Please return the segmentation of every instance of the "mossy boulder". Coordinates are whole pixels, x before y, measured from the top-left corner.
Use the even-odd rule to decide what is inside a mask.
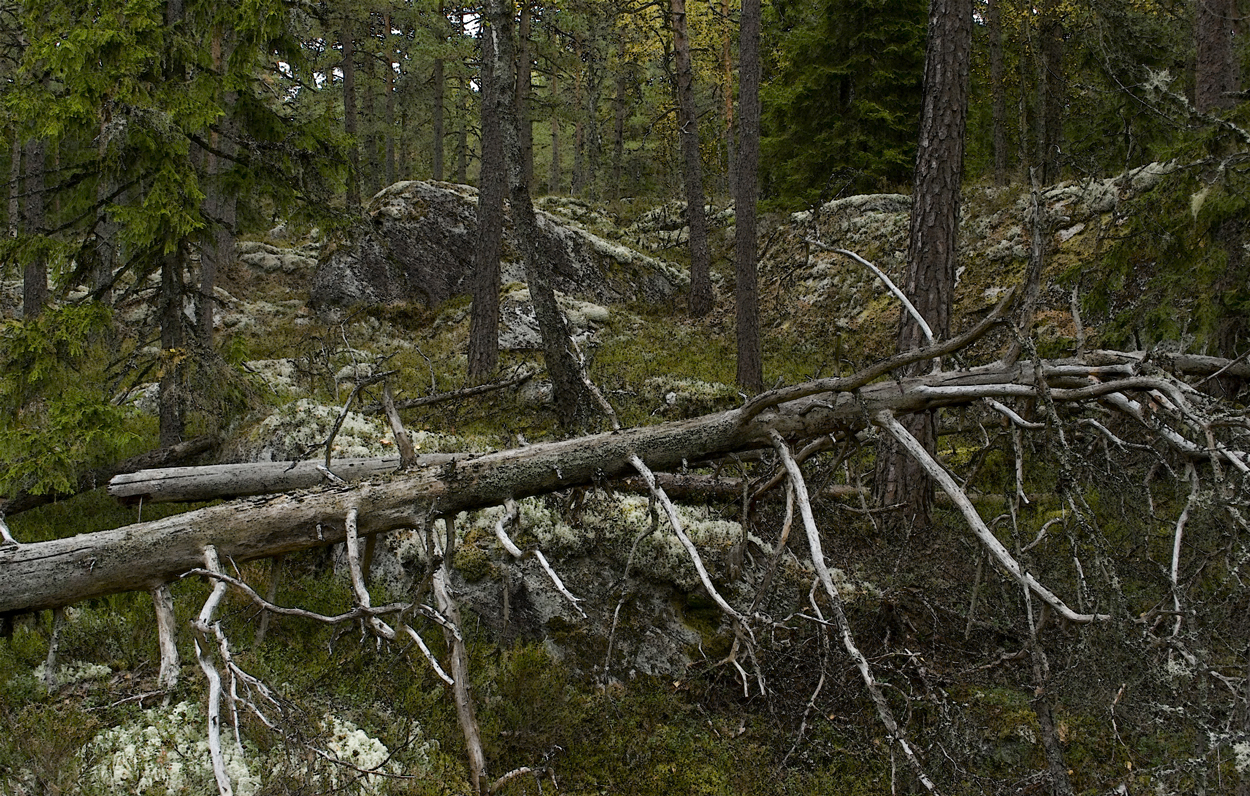
[[[380,191],[367,206],[365,221],[326,245],[311,287],[311,304],[325,316],[353,306],[409,302],[430,306],[470,292],[477,247],[477,191],[469,186],[405,180]],[[689,279],[678,267],[599,237],[550,213],[538,212],[542,256],[551,266],[557,291],[601,304],[666,298]],[[502,274],[504,283],[525,281],[521,250],[508,216],[505,223]]]

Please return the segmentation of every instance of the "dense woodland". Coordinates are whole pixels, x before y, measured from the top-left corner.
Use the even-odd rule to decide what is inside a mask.
[[[47,0],[0,4],[0,166],[7,192],[0,286],[0,794],[67,793],[859,793],[1250,794],[1250,422],[1244,408],[1250,366],[1250,62],[1245,1],[719,0],[406,3]],[[307,271],[249,267],[245,251],[325,260],[378,228],[387,187],[408,179],[434,182],[475,202],[473,268],[462,295],[437,303],[399,302],[311,312]],[[543,236],[558,223],[677,273],[674,294],[599,308],[558,292]],[[527,350],[501,347],[501,325],[522,281],[539,342]]]

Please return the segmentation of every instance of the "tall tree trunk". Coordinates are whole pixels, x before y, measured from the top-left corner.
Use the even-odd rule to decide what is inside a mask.
[[[383,81],[374,77],[381,63],[366,49],[364,62],[363,105],[361,117],[364,123],[363,140],[363,159],[362,168],[365,191],[365,197],[371,197],[380,190],[382,162],[378,134],[378,119],[385,113],[379,106]],[[364,41],[368,47],[374,40],[372,18],[365,22]]]
[[[499,123],[503,140],[504,160],[507,165],[510,203],[513,220],[525,263],[526,277],[542,342],[544,361],[553,386],[554,398],[561,427],[569,431],[585,428],[594,412],[595,403],[581,377],[580,368],[571,351],[566,319],[558,304],[553,287],[550,261],[542,255],[539,229],[527,182],[515,109],[509,101],[515,90],[510,84],[510,67],[514,62],[512,32],[513,12],[511,0],[489,0],[488,15],[497,45],[493,77],[502,83]]]
[[[702,171],[694,91],[694,76],[688,32],[685,0],[670,0],[671,21],[675,56],[679,135],[686,192],[689,239],[691,289],[689,303],[690,315],[700,317],[711,311],[713,300],[710,272],[710,252],[708,244],[702,181]]]
[[[469,149],[468,138],[469,116],[470,110],[465,98],[469,95],[466,79],[462,76],[458,80],[459,86],[457,148],[456,181],[460,184],[468,184],[468,170]],[[462,16],[461,27],[463,33],[464,26]]]
[[[742,0],[739,48],[740,65],[739,128],[740,133],[739,162],[736,169],[735,202],[736,214],[735,235],[737,383],[751,394],[764,389],[759,323],[756,251],[756,205],[758,194],[758,174],[760,123],[761,108],[759,95],[761,76],[760,47],[761,25],[761,0]]]
[[[444,61],[441,56],[434,59],[432,80],[433,84],[432,133],[433,137],[432,158],[432,175],[434,180],[440,181],[444,180],[444,128],[445,106],[445,86]],[[440,52],[445,40],[442,31],[446,18],[445,5],[439,2],[439,19],[435,21],[439,29],[439,42]]]
[[[1039,142],[1038,162],[1041,167],[1043,184],[1052,184],[1059,180],[1061,166],[1063,110],[1066,82],[1063,70],[1063,44],[1064,28],[1061,9],[1057,0],[1045,0],[1042,9],[1039,33],[1041,54],[1039,67],[1038,96]]]
[[[1230,108],[1237,103],[1236,93],[1241,89],[1237,55],[1234,45],[1237,14],[1237,0],[1196,0],[1194,31],[1196,55],[1195,60],[1195,106],[1201,112]]]
[[[22,145],[16,130],[10,130],[12,137],[11,142],[8,192],[7,215],[8,234],[10,239],[14,239],[20,234],[21,226],[21,180],[22,158]]]
[[[355,80],[355,46],[351,21],[344,19],[341,30],[342,58],[341,63],[343,96],[344,130],[348,138],[348,171],[346,183],[346,208],[349,213],[358,213],[361,205],[359,177],[359,149],[357,141],[358,121]]]
[[[520,150],[527,185],[533,185],[533,145],[532,122],[529,107],[532,88],[531,15],[530,0],[520,0],[516,62],[515,109]]]
[[[737,189],[736,170],[738,166],[735,151],[733,68],[731,33],[731,12],[729,0],[721,0],[722,31],[720,61],[722,84],[722,107],[724,127],[724,138],[726,150],[726,178],[727,194],[736,195]],[[740,28],[740,43],[742,33]]]
[[[45,186],[45,150],[43,141],[33,139],[25,145],[25,171],[24,178],[25,200],[24,227],[27,235],[42,235],[46,231]],[[38,317],[44,310],[48,301],[47,264],[45,256],[41,253],[28,255],[23,265],[23,318],[30,319]]]
[[[575,75],[574,98],[575,117],[574,134],[574,159],[572,169],[571,193],[575,196],[582,196],[586,190],[585,153],[585,124],[582,113],[584,90],[584,72],[580,67]],[[582,63],[581,47],[579,43],[574,43],[578,66]]]
[[[954,292],[960,191],[964,154],[972,32],[972,0],[930,0],[921,120],[910,223],[907,272],[905,292],[937,338],[949,337]],[[878,500],[883,505],[903,504],[902,520],[923,528],[929,525],[934,486],[922,468],[899,447],[883,445],[879,448],[875,487]],[[907,417],[903,425],[930,451],[936,450],[937,428],[935,412],[926,412]],[[907,312],[902,312],[897,339],[898,351],[907,351],[926,345],[922,330]],[[907,375],[921,372],[929,363],[919,362],[903,371]]]
[[[482,53],[482,90],[481,123],[482,155],[479,175],[477,244],[470,323],[468,358],[468,379],[470,383],[484,383],[494,372],[498,363],[498,339],[500,275],[499,267],[504,221],[504,203],[508,185],[508,178],[500,117],[505,113],[505,77],[496,73],[499,58],[496,53],[496,27],[484,27],[479,34]]]
[[[987,24],[989,40],[990,70],[990,84],[992,108],[992,134],[994,163],[993,170],[995,184],[1001,186],[1008,184],[1007,160],[1005,84],[1000,0],[988,0],[987,9]]]
[[[386,55],[384,64],[385,72],[384,90],[385,94],[385,127],[384,131],[385,161],[385,182],[387,186],[394,184],[397,180],[395,157],[395,69],[392,17],[389,11],[384,18],[383,44]],[[438,87],[438,102],[441,111],[441,96],[442,86],[440,81]],[[441,151],[439,152],[439,175],[435,178],[441,180]]]
[[[625,38],[622,34],[617,39],[618,44],[617,59],[617,71],[615,83],[614,113],[613,162],[613,198],[621,199],[623,186],[624,134],[626,107],[627,72]]]
[[[111,218],[106,206],[117,187],[116,171],[108,156],[110,111],[106,108],[101,119],[98,141],[99,170],[96,187],[96,207],[94,261],[91,277],[91,288],[97,300],[103,303],[111,303],[111,285],[116,256],[118,225]]]
[[[561,189],[560,136],[559,101],[559,78],[557,70],[553,64],[550,81],[551,99],[553,110],[550,118],[551,130],[550,172],[548,187],[548,192],[552,194],[559,194]]]
[[[434,60],[432,79],[433,83],[432,134],[432,176],[434,180],[441,182],[444,178],[444,120],[445,110],[444,87],[445,82],[444,73],[444,61],[440,58]]]
[[[223,96],[224,115],[217,125],[226,135],[214,130],[210,133],[210,151],[206,153],[205,163],[206,183],[205,211],[213,228],[209,245],[201,252],[199,296],[197,302],[197,334],[200,342],[207,350],[213,346],[215,291],[217,276],[234,255],[237,196],[223,184],[222,175],[228,164],[214,152],[220,150],[228,155],[233,152],[233,110],[237,97],[232,91]],[[228,55],[222,30],[219,25],[214,31],[211,48],[214,69],[223,74]]]
[[[174,250],[163,255],[161,262],[161,303],[160,307],[161,353],[159,392],[159,441],[161,447],[170,447],[183,441],[185,430],[185,398],[182,387],[185,356],[185,338],[183,326],[183,248],[180,243]]]

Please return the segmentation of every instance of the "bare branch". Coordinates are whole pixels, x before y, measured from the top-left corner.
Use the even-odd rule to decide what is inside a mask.
[[[1021,567],[983,521],[963,491],[905,427],[889,411],[881,411],[874,415],[873,421],[901,443],[951,499],[963,514],[970,527],[998,565],[1019,583],[1028,587],[1042,600],[1067,620],[1076,623],[1084,623],[1111,618],[1105,614],[1081,614],[1074,611]]]
[[[886,728],[891,744],[897,743],[906,757],[916,776],[930,793],[938,793],[936,786],[929,778],[893,714],[873,675],[868,661],[854,642],[841,598],[825,562],[819,532],[816,526],[805,481],[798,465],[781,435],[773,430],[770,437],[789,475],[795,491],[800,513],[807,535],[814,568],[830,602],[835,624],[839,631],[845,648],[857,667],[883,724]]]

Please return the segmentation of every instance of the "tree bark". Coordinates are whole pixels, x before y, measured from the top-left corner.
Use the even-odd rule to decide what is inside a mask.
[[[481,123],[482,158],[479,176],[478,207],[478,238],[473,285],[468,356],[468,379],[470,383],[481,383],[493,374],[498,364],[498,339],[500,275],[499,260],[501,255],[504,220],[504,203],[508,179],[501,123],[506,99],[504,77],[497,73],[499,57],[496,52],[497,40],[490,33],[491,29],[484,26],[480,32],[482,59],[482,90]]]
[[[7,211],[8,232],[10,239],[15,239],[21,232],[21,187],[22,147],[19,135],[14,128],[8,131],[12,137],[11,143]]]
[[[627,72],[625,38],[621,35],[617,40],[617,72],[615,82],[613,150],[612,162],[613,176],[613,197],[619,200],[623,194],[624,135],[626,111]]]
[[[1237,0],[1196,0],[1194,31],[1196,49],[1195,66],[1195,88],[1194,103],[1197,110],[1204,113],[1219,109],[1232,108],[1237,102],[1237,93],[1240,89],[1240,78],[1236,50],[1234,46],[1237,11]]]
[[[384,83],[385,101],[385,125],[384,134],[385,182],[387,186],[394,184],[397,178],[395,156],[395,76],[394,46],[392,36],[393,25],[391,13],[387,12],[384,17],[383,45],[385,52],[384,69],[386,70]],[[441,181],[441,116],[436,126],[439,151],[438,176],[434,178]],[[441,112],[442,94],[442,81],[439,80],[436,89],[438,93],[437,104]],[[441,66],[441,62],[436,62],[436,66]]]
[[[531,199],[516,109],[509,101],[515,94],[510,83],[513,60],[513,12],[511,0],[492,0],[487,6],[489,29],[495,45],[493,75],[500,84],[499,124],[504,150],[503,159],[507,169],[511,213],[524,258],[527,283],[542,341],[544,361],[551,381],[561,427],[569,431],[584,429],[592,416],[596,404],[581,377],[580,368],[569,347],[569,335],[565,317],[558,304],[553,287],[550,261],[543,255],[537,219]]]
[[[910,221],[908,259],[905,292],[938,338],[949,334],[954,293],[960,189],[963,164],[972,37],[972,0],[930,0],[920,133]],[[929,526],[934,486],[918,463],[895,445],[885,443],[879,448],[875,482],[875,494],[884,506],[903,504],[899,518],[921,527]],[[936,418],[930,414],[905,418],[904,425],[931,453],[937,447]],[[921,328],[908,313],[901,313],[897,342],[899,352],[919,348],[924,340]],[[918,362],[905,372],[915,374],[927,366]]]
[[[24,181],[25,195],[24,231],[29,236],[44,235],[46,223],[45,171],[45,151],[43,142],[33,139],[26,144]],[[23,265],[23,317],[29,321],[40,316],[48,303],[47,261],[40,248],[36,248],[33,253],[28,254]]]
[[[584,73],[579,69],[575,75],[574,94],[574,158],[572,166],[572,177],[570,192],[575,196],[581,196],[586,192],[587,186],[585,163],[585,125],[582,113],[584,90]],[[582,61],[580,44],[575,42],[574,46],[578,65]]]
[[[233,91],[223,97],[224,114],[218,125],[227,135],[213,129],[209,137],[211,149],[205,156],[206,192],[204,211],[211,229],[209,244],[201,250],[199,295],[196,303],[198,339],[207,351],[212,349],[214,329],[215,285],[218,274],[234,255],[237,208],[237,195],[223,186],[222,175],[226,169],[226,163],[215,152],[221,151],[228,155],[235,149],[231,134],[233,110],[236,98]],[[228,55],[220,26],[215,29],[211,45],[211,55],[214,67],[219,73],[223,73]]]
[[[689,311],[693,317],[702,317],[712,309],[713,299],[710,272],[710,252],[708,244],[702,181],[702,169],[694,91],[694,76],[688,32],[685,0],[669,0],[675,57],[679,136],[687,205],[687,219],[689,231],[690,276],[691,280]]]
[[[737,189],[737,176],[738,162],[735,149],[734,89],[731,31],[731,12],[729,0],[722,0],[720,9],[722,29],[720,61],[722,84],[722,107],[724,127],[724,136],[726,151],[726,177],[727,193],[734,195]],[[740,48],[741,46],[741,27],[743,23],[740,20]],[[739,89],[740,95],[743,90],[740,85]]]
[[[533,145],[532,122],[529,110],[529,103],[532,90],[531,10],[530,0],[521,0],[517,34],[515,81],[515,112],[521,161],[525,174],[525,182],[527,186],[533,184]]]
[[[441,182],[444,178],[444,138],[445,92],[444,60],[440,57],[434,58],[432,80],[433,84],[432,133],[432,178]],[[439,2],[439,17],[436,21],[439,30],[438,47],[445,43],[442,31],[446,20],[444,3]]]
[[[1008,185],[1006,126],[1006,106],[1001,15],[1000,10],[1000,0],[987,0],[987,25],[989,40],[990,74],[990,85],[992,108],[992,134],[994,163],[993,170],[995,184],[1001,186]]]
[[[549,194],[559,194],[561,190],[560,133],[559,102],[559,75],[553,64],[550,81],[551,99],[553,110],[550,118],[551,132],[550,171],[548,190]]]
[[[762,12],[760,0],[743,0],[740,27],[739,162],[736,169],[737,181],[735,188],[735,300],[737,356],[737,383],[751,394],[764,388],[758,302],[756,220],[761,111],[759,94],[761,77],[760,46]],[[726,121],[732,128],[732,116]]]
[[[353,214],[358,213],[361,206],[359,167],[359,147],[357,142],[358,120],[355,80],[356,73],[355,60],[355,47],[353,27],[350,21],[345,19],[342,24],[341,33],[342,56],[341,60],[344,122],[344,131],[348,139],[348,171],[346,179],[346,209]]]
[[[164,255],[161,260],[160,332],[161,339],[159,394],[159,444],[164,448],[182,443],[185,430],[185,413],[186,397],[183,390],[184,360],[187,354],[185,350],[185,330],[183,324],[183,306],[184,298],[183,247],[180,241],[173,251]]]
[[[1064,27],[1061,9],[1057,0],[1047,0],[1043,3],[1039,30],[1041,53],[1039,68],[1039,117],[1040,127],[1038,139],[1039,150],[1037,160],[1041,168],[1043,185],[1059,181],[1061,166],[1063,111],[1066,82],[1063,70],[1063,47]]]
[[[467,167],[469,155],[468,140],[468,103],[463,99],[469,94],[465,77],[458,77],[459,94],[461,98],[458,102],[457,163],[456,179],[459,184],[467,184]],[[466,35],[466,20],[464,10],[459,13],[459,28],[461,37]]]

